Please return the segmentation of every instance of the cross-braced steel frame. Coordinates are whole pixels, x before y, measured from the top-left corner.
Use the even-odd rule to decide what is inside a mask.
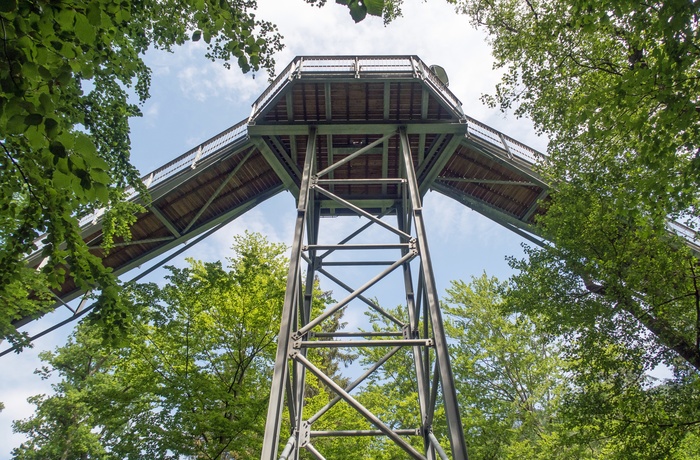
[[[447,425],[447,436],[453,460],[468,459],[435,281],[428,248],[419,187],[406,132],[402,130],[385,136],[319,171],[316,160],[316,131],[311,127],[307,146],[298,199],[295,229],[265,431],[262,460],[297,459],[303,449],[319,460],[326,457],[313,443],[318,437],[384,436],[405,451],[409,459],[448,459],[447,454],[432,429],[438,405],[443,404]],[[404,347],[412,352],[418,403],[416,409],[420,426],[395,428],[389,427],[350,393]],[[359,348],[386,347],[387,353],[350,384],[342,387],[309,360],[307,353],[310,348],[335,347]],[[369,178],[333,179],[333,171],[395,136],[399,136],[401,177],[374,179]],[[383,215],[376,215],[333,192],[335,184],[378,183],[399,184],[401,198]],[[396,327],[388,331],[320,333],[319,325],[353,301],[360,302]],[[319,245],[320,199],[330,200],[366,219],[367,223],[335,245]],[[365,296],[366,291],[396,271],[403,277],[398,288],[405,292],[407,322],[396,317]],[[350,264],[385,267],[374,277],[355,290],[329,271],[328,256],[341,250],[357,253]],[[342,400],[374,426],[371,430],[328,431],[314,430],[314,424],[334,405]],[[313,280],[318,275],[325,276],[349,292],[345,298],[312,317]],[[315,414],[305,408],[306,377],[310,372],[337,396]],[[373,226],[380,226],[396,239],[393,243],[351,244],[351,240]],[[374,249],[399,252],[395,261],[358,260]],[[289,415],[291,436],[282,438],[284,449],[280,441],[285,406]],[[417,259],[418,272],[417,281],[412,273],[411,262]],[[398,219],[395,226],[386,221],[392,213]]]

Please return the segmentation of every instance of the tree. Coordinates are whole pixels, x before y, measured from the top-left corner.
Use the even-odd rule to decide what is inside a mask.
[[[623,338],[582,332],[575,318],[568,322],[553,314],[559,310],[541,308],[542,299],[528,296],[531,291],[515,291],[510,284],[483,275],[468,283],[453,280],[444,301],[446,332],[451,345],[453,367],[470,459],[572,459],[633,459],[644,458],[687,459],[698,453],[698,381],[696,373],[686,366],[684,371],[678,366],[672,379],[649,376],[650,356],[640,356],[639,348],[621,346],[626,341],[641,341],[639,327],[626,330],[635,323],[619,317],[606,321],[589,314],[589,328],[609,329],[617,323],[628,334]],[[416,405],[407,395],[412,394],[411,361],[408,352],[393,357],[366,386],[358,397],[366,406],[396,426],[410,426],[417,421],[406,419],[407,409]],[[402,452],[373,441],[366,450],[371,458],[403,458]],[[587,310],[577,306],[570,298],[572,318]],[[652,344],[648,344],[649,352],[660,351]],[[376,351],[362,351],[369,357]],[[382,320],[373,316],[372,321],[376,324]],[[391,311],[400,318],[400,311]]]
[[[580,446],[562,447],[561,438],[566,436],[559,419],[560,400],[564,387],[565,364],[560,357],[561,344],[557,337],[540,330],[535,319],[509,307],[509,298],[504,296],[506,284],[484,274],[468,283],[453,280],[445,298],[446,331],[452,342],[451,353],[454,358],[453,370],[459,394],[466,438],[470,447],[470,458],[478,459],[555,458],[587,458]]]
[[[700,377],[695,368],[662,342],[633,315],[607,299],[590,291],[578,275],[557,267],[567,263],[548,252],[531,251],[529,260],[516,262],[515,267],[525,267],[524,271],[513,277],[508,290],[509,304],[517,307],[519,312],[536,318],[543,333],[560,338],[568,378],[560,409],[562,422],[570,432],[569,443],[592,446],[602,458],[683,458],[687,452],[696,449],[700,417],[698,410]]]
[[[128,361],[122,371],[126,380],[142,387],[142,391],[154,397],[150,410],[132,414],[130,431],[138,433],[138,439],[117,437],[110,441],[110,449],[125,459],[143,450],[144,443],[160,451],[199,458],[249,458],[260,448],[264,414],[267,406],[270,367],[276,347],[276,337],[285,285],[286,261],[282,255],[285,249],[282,244],[271,244],[259,235],[234,236],[234,248],[239,256],[229,259],[228,271],[219,264],[190,261],[190,266],[184,269],[171,268],[167,286],[142,285],[137,292],[137,303],[143,305],[146,313],[138,338],[131,343]]]
[[[695,368],[700,369],[700,292],[697,281],[698,259],[684,243],[668,231],[668,220],[682,220],[694,228],[700,200],[700,125],[697,120],[697,104],[700,94],[698,71],[700,44],[696,22],[697,6],[694,2],[620,2],[616,1],[490,2],[476,0],[462,2],[459,7],[490,33],[497,65],[506,70],[504,79],[488,102],[503,108],[516,107],[516,114],[531,116],[538,129],[550,136],[549,158],[541,171],[554,188],[546,215],[539,220],[541,232],[557,246],[546,249],[565,262],[557,267],[581,278],[589,290],[606,299],[612,307],[630,314],[663,345],[673,350]]]
[[[700,88],[698,76],[699,48],[696,2],[557,1],[551,2],[466,0],[458,7],[489,33],[497,66],[506,70],[503,80],[486,102],[532,118],[537,128],[550,137],[549,158],[540,171],[553,187],[546,214],[539,219],[540,232],[554,244],[541,250],[528,250],[528,261],[514,261],[512,266],[522,272],[514,278],[513,293],[527,313],[543,318],[551,332],[566,337],[574,387],[564,407],[580,431],[596,441],[611,458],[676,458],[680,444],[697,437],[697,381],[700,368],[700,297],[697,254],[669,230],[669,220],[683,221],[696,233],[700,194],[700,125],[697,117]],[[673,377],[660,381],[651,380],[649,373],[661,366],[666,366]]]
[[[49,458],[104,458],[108,459],[177,458],[229,459],[254,458],[260,454],[280,317],[286,284],[287,260],[283,257],[284,245],[271,243],[257,233],[234,237],[235,257],[228,259],[228,266],[191,260],[186,268],[168,267],[167,283],[161,287],[152,283],[130,286],[128,290],[138,323],[128,334],[126,344],[118,348],[103,343],[99,326],[89,322],[81,322],[67,345],[42,356],[48,364],[40,371],[45,377],[56,371],[63,379],[54,387],[56,394],[48,397],[41,395],[29,399],[38,407],[33,417],[15,423],[15,430],[29,436],[29,441],[13,451],[16,459]],[[342,382],[338,367],[350,357],[340,350],[325,353],[309,353],[309,358],[327,374]],[[333,398],[327,389],[312,378],[308,378],[308,411],[318,410]],[[339,405],[322,418],[318,426],[333,429],[345,422],[346,409]],[[312,304],[318,311],[334,300],[315,285]],[[341,310],[324,325],[324,331],[334,332],[343,326]],[[325,445],[327,452],[338,452],[339,446]]]
[[[141,208],[124,201],[127,186],[143,192],[137,171],[129,162],[129,118],[141,114],[130,93],[140,104],[149,97],[150,73],[142,58],[148,48],[169,50],[190,40],[207,42],[206,57],[229,64],[233,59],[244,72],[262,69],[273,71],[273,54],[281,48],[281,38],[273,24],[255,18],[256,1],[199,0],[191,3],[172,1],[94,1],[60,2],[8,0],[0,2],[1,51],[0,72],[0,196],[0,296],[4,300],[0,321],[0,335],[20,344],[23,339],[11,323],[17,319],[41,316],[52,304],[50,289],[59,287],[69,275],[82,290],[100,289],[100,307],[92,317],[104,326],[105,336],[114,340],[131,322],[130,309],[120,301],[116,279],[87,248],[79,233],[79,218],[96,209],[107,208],[104,223],[106,250],[115,236],[128,236],[128,226]],[[27,267],[23,258],[39,248],[46,261],[41,271]]]
[[[236,258],[229,259],[228,270],[218,263],[191,262],[186,269],[169,268],[168,284],[161,288],[154,284],[136,285],[132,292],[140,323],[130,334],[128,344],[121,348],[105,346],[99,338],[99,328],[88,322],[82,323],[69,343],[54,353],[45,354],[48,365],[41,373],[58,372],[63,380],[55,386],[56,395],[33,397],[38,410],[32,418],[15,423],[15,430],[29,435],[30,440],[13,452],[16,458],[169,458],[253,458],[260,449],[280,312],[284,296],[286,265],[283,245],[270,243],[259,235],[247,234],[235,239]]]
[[[104,403],[99,400],[103,393],[114,387],[108,374],[116,367],[118,356],[114,351],[106,350],[102,345],[101,337],[95,328],[86,323],[78,327],[65,346],[58,348],[56,353],[42,352],[41,359],[47,364],[36,372],[45,380],[56,371],[62,378],[62,382],[52,385],[56,395],[38,395],[28,398],[29,402],[37,406],[36,413],[28,419],[13,422],[13,431],[26,434],[29,439],[13,451],[14,459],[21,460],[102,458],[106,456],[101,439],[104,434],[93,429],[98,425],[93,408]]]

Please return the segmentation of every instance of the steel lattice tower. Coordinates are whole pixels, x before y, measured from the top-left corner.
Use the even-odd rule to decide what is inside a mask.
[[[448,458],[467,459],[467,453],[428,245],[422,201],[429,189],[453,198],[526,238],[533,239],[532,224],[536,215],[545,211],[539,203],[547,198],[548,188],[531,168],[541,154],[463,114],[460,101],[448,90],[445,81],[416,56],[297,57],[254,103],[249,117],[142,178],[151,199],[133,227],[131,241],[117,240],[109,254],[102,252],[102,211],[85,218],[80,225],[93,254],[119,275],[169,251],[169,255],[136,277],[142,277],[268,198],[288,190],[296,199],[296,222],[265,434],[262,459],[297,458],[303,448],[318,459],[324,456],[313,444],[319,437],[382,436],[416,459]],[[353,397],[353,391],[399,352],[410,352],[416,391],[415,426],[390,427]],[[339,385],[315,366],[308,350],[325,347],[379,347],[385,354],[348,385]],[[375,331],[321,331],[324,320],[345,308],[363,308],[386,320],[390,327]],[[335,404],[346,404],[373,427],[368,430],[318,430],[319,421]],[[316,277],[326,278],[346,292],[344,299],[320,313],[312,308],[312,283]],[[305,404],[306,379],[310,374],[337,395],[328,406],[312,412]],[[370,288],[377,286],[401,294],[407,318],[395,317],[369,296]],[[338,236],[327,222],[359,215],[365,224]],[[69,277],[56,294],[59,306],[83,294]],[[362,267],[367,281],[358,287],[334,270],[349,266]],[[432,430],[437,410],[444,410],[447,426],[446,435],[439,440]],[[28,260],[30,267],[42,266],[41,247]],[[87,312],[82,301],[73,317]],[[344,261],[334,260],[340,254],[348,254]],[[135,192],[131,200],[142,202]]]
[[[453,459],[467,459],[467,454],[438,298],[428,247],[419,188],[408,137],[404,129],[388,134],[320,169],[316,156],[317,144],[315,129],[311,128],[306,149],[297,209],[296,225],[270,399],[262,459],[277,459],[285,392],[292,431],[280,459],[298,458],[299,450],[306,449],[316,458],[326,458],[314,447],[313,438],[323,436],[386,436],[414,459],[448,458],[432,430],[440,383]],[[411,347],[413,356],[418,405],[416,409],[420,426],[392,429],[349,393],[403,347]],[[322,347],[383,347],[388,352],[360,377],[344,388],[307,359],[307,350]],[[360,253],[374,250],[393,250],[397,252],[396,260],[382,262],[357,256],[350,264],[362,266],[389,265],[355,290],[328,272],[327,257],[335,251],[352,251]],[[399,146],[399,177],[356,177],[335,180],[332,173],[357,158],[395,139]],[[315,332],[322,322],[352,301],[358,301],[389,320],[394,327],[386,331],[335,333]],[[390,185],[397,189],[397,201],[381,215],[392,214],[396,219],[395,225],[390,225],[379,216],[339,196],[332,191],[334,187],[346,185]],[[317,240],[322,227],[319,201],[325,198],[334,201],[338,206],[366,219],[368,223],[332,245],[320,245]],[[366,290],[385,279],[394,270],[402,271],[403,281],[399,287],[405,294],[408,322],[403,322],[363,295]],[[377,430],[315,431],[313,424],[339,400],[347,403],[373,425]],[[311,304],[314,278],[319,272],[347,290],[349,295],[313,318]],[[338,395],[333,401],[315,413],[307,415],[305,409],[305,375],[311,373]],[[352,240],[373,225],[381,227],[396,240],[386,243],[352,244]],[[423,450],[416,449],[407,440],[407,435],[423,437]],[[417,287],[412,273],[411,261],[419,258]],[[303,261],[307,262],[304,277],[301,269]],[[305,230],[308,243],[304,245]],[[284,392],[289,380],[290,389]]]

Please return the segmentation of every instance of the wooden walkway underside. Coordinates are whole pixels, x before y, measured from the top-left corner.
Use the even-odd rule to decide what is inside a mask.
[[[458,100],[420,59],[414,56],[296,58],[254,104],[250,117],[142,178],[151,196],[151,203],[132,228],[132,241],[119,241],[107,255],[101,250],[102,232],[100,212],[82,220],[83,235],[95,254],[117,273],[121,274],[234,219],[263,201],[285,190],[298,194],[305,151],[311,127],[316,134],[317,171],[343,158],[351,158],[332,172],[332,180],[345,179],[344,183],[335,182],[331,190],[334,195],[376,215],[390,211],[399,198],[400,156],[399,130],[406,130],[422,194],[433,190],[452,198],[521,234],[531,234],[533,221],[543,210],[540,203],[547,197],[547,187],[533,170],[542,155],[465,115]],[[321,200],[321,215],[331,216],[349,212],[334,199]],[[57,296],[67,302],[81,294],[69,278]],[[31,266],[39,266],[42,261],[39,251],[28,259]]]

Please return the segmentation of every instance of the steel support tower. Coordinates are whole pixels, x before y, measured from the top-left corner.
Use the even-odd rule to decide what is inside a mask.
[[[93,254],[120,276],[154,258],[159,263],[136,276],[143,276],[268,198],[287,191],[296,199],[296,223],[261,459],[297,459],[301,452],[321,460],[326,437],[379,436],[414,459],[467,459],[467,453],[428,245],[422,201],[429,189],[458,201],[526,238],[536,239],[532,225],[548,195],[548,187],[534,171],[533,165],[543,157],[538,152],[463,114],[461,103],[434,70],[416,56],[325,56],[295,58],[254,103],[249,117],[142,178],[151,198],[146,203],[134,192],[130,198],[147,209],[137,217],[130,240],[117,239],[109,254],[102,249],[102,210],[81,221],[81,233]],[[399,358],[411,361],[415,401],[410,426],[394,426],[359,402],[358,391]],[[363,361],[378,354],[379,358],[363,367],[354,381],[336,380],[314,364],[314,350],[334,347],[362,352]],[[323,326],[341,311],[354,315],[363,309],[389,326],[368,331],[358,328],[331,332]],[[343,299],[323,311],[311,302],[315,277],[337,286],[333,294]],[[312,378],[336,396],[323,408],[312,407],[305,398]],[[358,416],[364,429],[323,426],[339,407]],[[55,292],[58,307],[84,294],[67,274],[66,282]],[[26,260],[30,267],[41,267],[45,260],[40,248]],[[377,301],[376,291],[397,293],[389,303]],[[80,306],[69,321],[92,309]],[[348,272],[360,269],[362,282]],[[400,315],[388,307],[403,304]],[[357,223],[357,227],[339,225],[339,221]],[[16,325],[31,321],[22,317]]]
[[[265,432],[262,459],[298,459],[300,450],[305,449],[318,459],[326,458],[314,445],[314,438],[334,436],[385,436],[405,451],[409,459],[448,459],[432,429],[438,401],[442,401],[447,420],[449,445],[454,459],[467,459],[467,453],[435,281],[429,253],[419,186],[405,129],[386,135],[320,170],[316,157],[316,132],[312,127],[308,140],[297,208],[296,223]],[[419,426],[391,428],[356,399],[351,392],[402,348],[411,349],[417,391],[416,420],[421,421]],[[341,386],[312,363],[307,354],[308,349],[324,347],[382,347],[387,353],[347,387]],[[333,179],[333,172],[354,159],[398,137],[401,175],[389,178],[355,177],[348,179]],[[394,184],[399,190],[398,200],[382,215],[376,215],[342,198],[332,191],[335,186],[349,184]],[[384,331],[323,333],[318,327],[340,309],[359,304],[386,318],[393,328]],[[318,201],[322,198],[329,199],[365,220],[366,224],[333,244],[318,244],[322,221]],[[364,295],[369,288],[385,280],[394,270],[401,273],[401,284],[392,288],[404,291],[407,321],[401,320]],[[332,406],[342,401],[352,407],[376,429],[370,430],[314,430],[314,425]],[[344,264],[384,268],[361,286],[353,288],[330,272],[330,256],[339,251],[358,253]],[[345,298],[316,315],[312,315],[312,291],[315,278],[319,273],[348,291]],[[312,414],[305,407],[305,380],[309,372],[337,395],[328,405]],[[373,226],[380,227],[393,241],[353,245],[353,240]],[[282,439],[286,442],[283,452],[279,454],[280,436],[285,406],[288,412],[291,435]],[[396,260],[380,261],[363,255],[375,251],[396,252]],[[422,437],[422,448],[417,448],[409,441],[410,437]],[[413,276],[411,264],[417,258],[418,279]],[[387,217],[396,218],[393,224],[387,222]]]

